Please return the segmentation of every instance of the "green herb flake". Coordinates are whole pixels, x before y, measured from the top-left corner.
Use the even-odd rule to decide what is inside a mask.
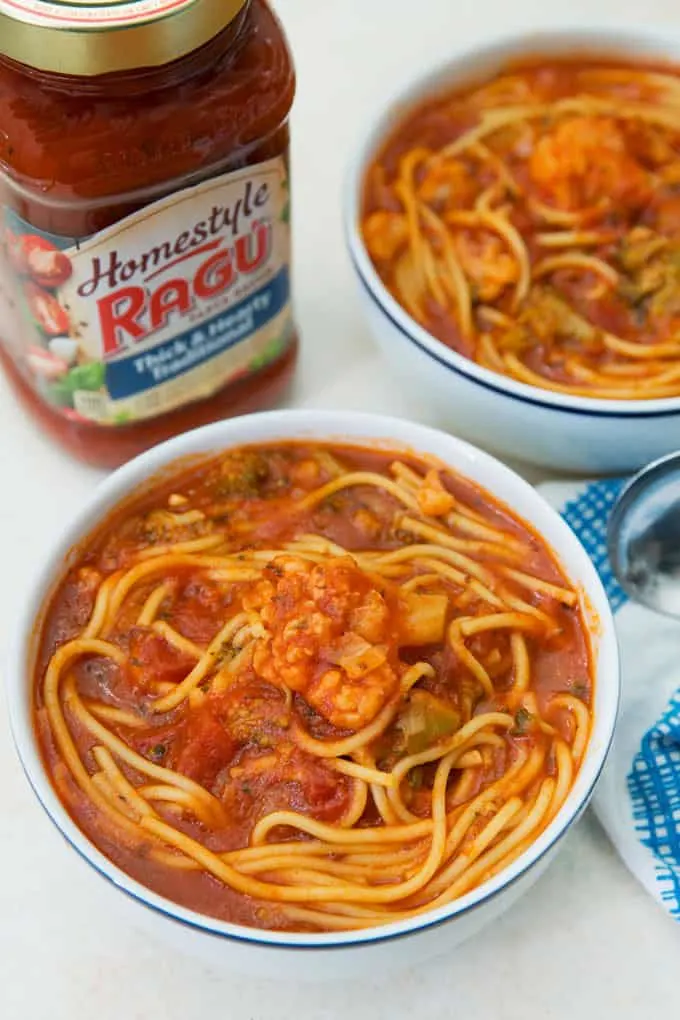
[[[532,714],[525,708],[521,706],[518,710],[515,716],[515,724],[512,732],[515,735],[522,735],[526,733],[529,728],[533,718]]]
[[[228,643],[226,643],[213,653],[215,666],[221,666],[222,664],[235,658],[239,651],[240,650]]]
[[[584,680],[574,680],[571,685],[569,693],[582,700],[587,700],[589,693],[589,684]]]
[[[321,503],[322,508],[332,513],[342,513],[344,506],[344,502],[342,498],[336,495],[332,495],[323,500],[322,505]]]

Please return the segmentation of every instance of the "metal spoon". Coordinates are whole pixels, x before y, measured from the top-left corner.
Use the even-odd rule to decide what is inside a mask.
[[[631,599],[659,613],[680,618],[680,453],[675,453],[653,462],[636,475],[622,491],[611,513],[608,525],[608,550],[612,569],[621,586]]]

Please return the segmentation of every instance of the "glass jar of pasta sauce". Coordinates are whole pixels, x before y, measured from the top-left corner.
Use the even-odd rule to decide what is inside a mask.
[[[290,378],[296,357],[297,340],[290,299],[289,115],[296,87],[292,60],[281,26],[264,0],[0,0],[0,360],[24,403],[57,440],[82,459],[106,468],[120,463],[153,444],[185,429],[273,404]]]

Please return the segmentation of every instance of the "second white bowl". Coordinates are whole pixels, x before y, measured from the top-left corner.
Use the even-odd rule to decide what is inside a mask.
[[[680,37],[667,27],[660,31],[642,27],[633,29],[554,30],[532,34],[511,35],[456,56],[436,72],[417,78],[375,115],[348,173],[345,203],[345,226],[350,255],[359,281],[361,303],[376,342],[405,386],[437,410],[437,423],[491,449],[553,469],[592,474],[627,472],[680,447],[680,398],[615,401],[564,395],[533,387],[492,372],[453,351],[413,320],[383,285],[364,246],[360,226],[365,174],[377,151],[408,110],[433,95],[500,72],[508,62],[539,56],[602,55],[632,61],[680,61]]]

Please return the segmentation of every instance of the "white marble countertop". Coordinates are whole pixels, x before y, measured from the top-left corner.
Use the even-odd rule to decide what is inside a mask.
[[[5,1020],[184,1020],[223,1017],[234,1020],[428,1017],[473,1020],[564,1020],[568,1018],[634,1020],[652,1015],[680,1015],[679,931],[626,871],[590,813],[579,823],[548,873],[503,919],[445,959],[368,981],[323,985],[256,980],[206,966],[149,940],[142,926],[110,912],[102,881],[70,851],[39,808],[22,774],[11,743],[4,703],[0,698],[0,1019]],[[566,10],[543,0],[278,0],[277,6],[296,50],[300,92],[294,113],[294,157],[297,308],[304,346],[294,400],[300,403],[407,414],[429,422],[428,408],[413,406],[374,357],[361,317],[341,231],[340,192],[344,166],[372,103],[399,85],[404,70],[438,62],[450,49],[506,27],[548,25],[561,18],[583,26],[597,21],[669,21],[680,31],[680,7],[671,0],[572,0]],[[6,640],[25,572],[95,483],[99,474],[68,459],[26,418],[0,380],[0,570],[0,641]]]

